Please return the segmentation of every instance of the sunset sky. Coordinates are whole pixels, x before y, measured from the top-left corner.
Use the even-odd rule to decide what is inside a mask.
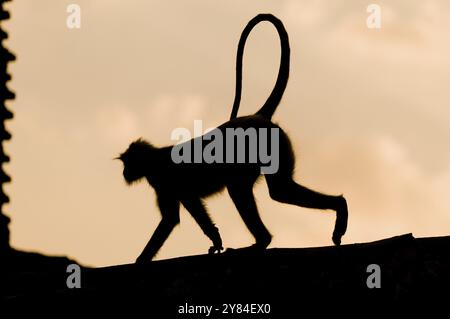
[[[160,220],[153,191],[144,183],[128,188],[123,180],[121,162],[111,160],[134,139],[142,137],[159,146],[171,144],[170,133],[177,127],[193,128],[193,120],[203,120],[204,128],[217,126],[228,119],[234,95],[234,67],[238,39],[246,23],[258,13],[272,13],[282,20],[289,34],[291,49],[291,75],[285,95],[274,119],[291,136],[297,157],[296,181],[314,189],[332,194],[344,194],[349,204],[349,225],[343,244],[370,241],[410,232],[416,237],[450,235],[450,2],[443,0],[380,1],[340,0],[205,1],[27,0],[8,3],[12,18],[3,24],[9,33],[8,48],[17,55],[17,61],[9,65],[13,79],[8,85],[18,96],[7,104],[16,116],[7,126],[14,137],[4,146],[12,161],[4,167],[14,180],[5,188],[11,199],[4,212],[11,217],[11,243],[15,248],[69,256],[86,265],[97,266],[134,262]],[[324,212],[280,204],[270,199],[265,183],[259,183],[255,191],[262,218],[274,237],[270,247],[302,247],[330,245],[335,216],[332,211]],[[279,39],[271,24],[257,26],[249,38],[245,53],[241,115],[254,113],[268,96],[274,84],[279,63]],[[221,232],[225,247],[240,247],[254,243],[228,196],[225,192],[208,200],[209,211]],[[183,208],[180,223],[158,255],[159,259],[207,252],[210,242]],[[371,2],[381,6],[381,29],[369,29],[366,24],[367,7]],[[81,8],[81,29],[68,29],[66,6],[76,2]]]

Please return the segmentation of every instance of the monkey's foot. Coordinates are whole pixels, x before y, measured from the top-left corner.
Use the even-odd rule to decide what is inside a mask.
[[[208,251],[208,254],[220,254],[222,250],[223,250],[225,249],[221,246],[211,246]]]
[[[140,256],[136,259],[135,264],[139,265],[143,265],[150,264],[152,260],[152,258],[141,256]]]
[[[342,236],[345,234],[347,228],[348,216],[348,210],[347,203],[344,197],[340,196],[339,198],[339,202],[338,207],[336,210],[336,217],[335,228],[333,234],[332,239],[335,245],[338,246],[340,245]]]

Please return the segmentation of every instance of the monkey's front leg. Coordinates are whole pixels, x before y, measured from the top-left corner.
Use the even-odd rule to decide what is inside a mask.
[[[206,210],[206,209],[200,198],[186,198],[182,200],[182,203],[197,223],[201,228],[205,235],[212,241],[213,245],[209,248],[208,252],[209,254],[220,253],[224,249],[222,245],[222,240],[220,236],[218,228],[214,225]]]
[[[157,253],[164,243],[174,228],[179,222],[179,202],[175,200],[159,197],[158,202],[162,215],[162,219],[143,251],[137,259],[135,263],[141,263],[150,262]]]
[[[213,226],[213,229],[211,233],[210,234],[206,234],[212,241],[213,242],[213,246],[210,247],[208,251],[208,254],[213,254],[218,253],[220,254],[224,249],[222,244],[222,240],[221,238],[217,227]]]

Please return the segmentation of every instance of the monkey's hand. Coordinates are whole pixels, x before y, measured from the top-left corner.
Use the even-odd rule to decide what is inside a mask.
[[[208,254],[220,254],[223,249],[224,251],[224,249],[220,244],[219,246],[213,245],[215,246],[211,246],[208,251]]]

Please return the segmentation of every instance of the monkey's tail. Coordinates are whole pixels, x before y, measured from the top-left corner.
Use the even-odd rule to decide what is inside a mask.
[[[235,97],[231,114],[230,120],[236,118],[240,104],[242,87],[242,66],[244,47],[249,34],[257,24],[263,21],[271,22],[275,27],[279,35],[281,48],[281,55],[279,71],[275,86],[265,103],[257,113],[268,119],[271,119],[277,107],[281,100],[288,82],[290,61],[290,51],[288,35],[281,21],[271,14],[259,14],[248,23],[241,35],[238,46],[236,64],[236,82]]]

